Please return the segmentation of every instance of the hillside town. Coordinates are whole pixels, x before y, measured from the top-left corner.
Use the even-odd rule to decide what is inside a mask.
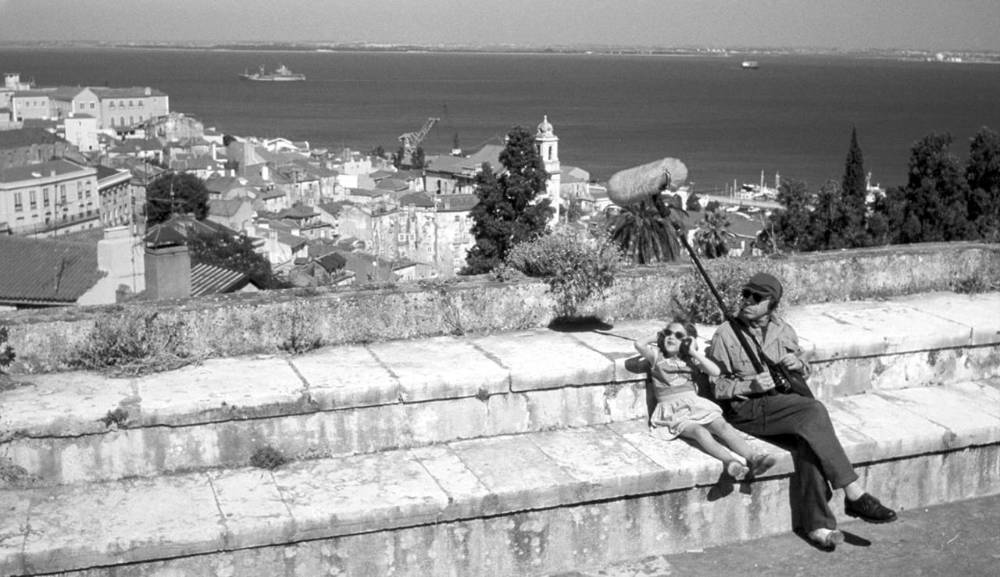
[[[9,235],[0,248],[6,272],[0,286],[0,307],[15,307],[111,303],[140,295],[150,298],[174,298],[259,289],[243,274],[206,265],[194,266],[176,250],[192,230],[206,229],[234,236],[245,235],[289,286],[319,286],[453,277],[463,267],[467,250],[473,245],[469,212],[476,203],[475,178],[485,161],[496,167],[502,146],[490,144],[469,153],[454,149],[449,155],[427,156],[423,168],[398,168],[384,158],[348,149],[332,151],[310,147],[310,142],[226,135],[189,115],[170,110],[169,95],[150,87],[36,87],[15,73],[6,73],[0,93],[0,234]],[[180,216],[151,227],[146,227],[146,187],[167,172],[192,174],[203,180],[209,194],[207,219]],[[601,190],[583,169],[559,165],[557,136],[546,118],[538,127],[537,141],[549,175],[547,193],[556,207],[574,198],[590,211],[600,207]],[[412,155],[434,119],[420,131],[399,136],[401,150]],[[184,282],[177,282],[177,267],[189,270]],[[180,260],[157,274],[158,262]],[[56,269],[61,280],[50,278]]]
[[[162,299],[265,289],[244,273],[203,263],[195,265],[185,250],[190,235],[201,232],[249,239],[285,286],[312,287],[452,278],[464,267],[467,250],[474,244],[470,211],[476,204],[475,181],[485,162],[499,169],[502,144],[487,144],[472,152],[454,148],[449,154],[423,156],[420,144],[436,120],[430,117],[420,130],[399,135],[400,153],[411,159],[417,152],[423,161],[419,167],[347,148],[335,151],[311,147],[309,142],[226,134],[170,107],[169,96],[152,87],[36,87],[16,73],[5,73],[0,95],[0,239],[0,257],[6,270],[0,285],[0,307],[16,308],[113,303],[135,298]],[[545,194],[556,209],[553,223],[567,220],[571,205],[583,219],[610,208],[606,190],[583,169],[559,163],[559,137],[546,116],[536,128],[535,143],[548,176]],[[147,227],[146,187],[167,173],[196,175],[210,194],[206,219],[184,215]],[[733,225],[735,250],[743,250],[760,226],[751,213],[770,208],[775,190],[764,186],[763,177],[759,188],[743,186],[738,196],[747,213]],[[687,190],[681,189],[679,202],[687,203]]]

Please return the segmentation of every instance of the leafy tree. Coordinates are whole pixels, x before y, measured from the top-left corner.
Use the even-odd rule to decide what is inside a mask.
[[[816,196],[816,204],[809,221],[809,242],[804,245],[803,250],[827,250],[845,248],[850,246],[846,236],[846,225],[847,219],[843,203],[843,196],[836,181],[828,180],[820,189]]]
[[[414,150],[411,156],[410,161],[410,166],[417,169],[423,169],[426,164],[426,157],[424,149],[420,146],[417,146]]]
[[[191,234],[188,239],[188,248],[193,263],[202,263],[217,266],[246,274],[254,284],[266,289],[286,288],[286,285],[273,274],[270,263],[265,257],[254,251],[252,242],[245,234],[233,235],[218,232]]]
[[[898,232],[894,241],[905,243],[947,241],[964,239],[968,230],[967,213],[968,184],[957,159],[949,150],[952,140],[950,134],[930,134],[919,140],[913,145],[910,156],[908,182],[902,190],[903,202],[901,207],[892,207],[896,214],[890,221],[890,228]],[[902,200],[896,197],[893,202]]]
[[[728,240],[736,237],[728,229],[731,224],[726,212],[721,210],[706,211],[694,237],[694,244],[702,254],[711,259],[727,256],[729,251]]]
[[[700,199],[696,194],[692,193],[688,197],[686,205],[684,208],[689,212],[697,212],[701,210]]]
[[[777,201],[785,208],[776,211],[768,218],[774,235],[770,240],[779,248],[795,251],[811,250],[812,244],[812,231],[810,222],[812,218],[812,208],[810,204],[810,196],[803,181],[791,179],[784,179],[780,186]]]
[[[870,244],[866,229],[866,211],[867,184],[862,152],[857,140],[856,129],[852,129],[850,145],[845,163],[845,170],[841,184],[839,204],[839,222],[833,222],[845,247],[858,247]]]
[[[476,193],[479,200],[470,213],[474,221],[472,232],[477,242],[468,252],[464,274],[479,274],[491,270],[501,263],[511,248],[517,243],[534,239],[544,233],[553,211],[548,198],[538,200],[538,196],[544,193],[548,176],[534,144],[533,134],[519,125],[508,132],[506,144],[498,159],[505,170],[497,175],[488,163],[484,163],[481,171],[476,178]]]
[[[968,209],[967,218],[973,229],[972,233],[979,238],[994,242],[1000,241],[1000,135],[987,127],[982,127],[970,142],[970,153],[966,168],[966,178],[969,188]]]
[[[193,214],[196,219],[202,220],[208,215],[208,191],[202,179],[193,174],[169,172],[162,175],[148,185],[146,193],[147,197],[146,206],[148,224],[153,225],[168,220],[173,214]]]
[[[382,159],[386,158],[386,151],[382,145],[378,145],[374,147],[369,151],[369,156]]]
[[[619,214],[610,221],[609,235],[630,261],[637,264],[647,264],[655,262],[676,261],[680,253],[680,245],[674,228],[669,219],[669,213],[677,208],[665,205],[661,202],[658,208],[652,199],[628,205],[622,208]]]

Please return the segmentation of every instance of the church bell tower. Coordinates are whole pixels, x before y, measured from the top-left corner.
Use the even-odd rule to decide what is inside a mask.
[[[554,129],[545,115],[542,122],[538,125],[535,139],[536,147],[541,158],[545,169],[548,174],[548,179],[546,185],[546,195],[550,200],[552,206],[555,210],[551,224],[557,224],[562,210],[560,189],[561,181],[561,171],[558,153],[558,138],[554,133]]]

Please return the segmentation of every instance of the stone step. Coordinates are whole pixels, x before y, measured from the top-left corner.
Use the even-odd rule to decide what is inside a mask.
[[[644,372],[638,367],[630,339],[653,335],[664,323],[660,320],[622,322],[607,331],[558,332],[544,329],[477,337],[449,337],[328,348],[298,357],[264,356],[215,360],[173,371],[133,378],[110,378],[94,373],[60,373],[31,376],[29,385],[0,393],[0,455],[42,484],[62,484],[246,465],[256,451],[269,446],[296,460],[427,446],[450,441],[621,422],[644,417],[648,411]],[[983,314],[1000,310],[1000,293],[973,295],[938,293],[897,299],[791,307],[787,313],[814,365],[811,385],[822,400],[860,393],[927,386],[1000,376],[1000,314]],[[707,340],[714,327],[701,327],[702,338]]]
[[[66,572],[67,576],[293,575],[412,576],[462,575],[538,575],[639,556],[668,553],[758,537],[790,530],[789,454],[767,445],[780,461],[764,478],[738,485],[726,482],[719,462],[681,441],[666,441],[648,431],[642,418],[609,424],[448,442],[429,447],[299,461],[271,470],[244,467],[63,486],[0,490],[0,576]],[[990,381],[869,392],[832,399],[827,404],[841,440],[869,490],[902,512],[916,507],[1000,493],[1000,386]]]

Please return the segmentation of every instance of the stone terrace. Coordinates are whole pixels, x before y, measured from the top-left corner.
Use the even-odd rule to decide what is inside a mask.
[[[644,426],[649,402],[629,338],[647,337],[664,324],[662,318],[618,321],[607,331],[559,332],[542,328],[327,347],[304,355],[228,356],[170,372],[129,379],[67,371],[23,377],[31,384],[0,393],[0,452],[35,478],[0,489],[0,575],[150,576],[211,575],[537,575],[616,560],[731,542],[791,530],[790,457],[781,450],[779,465],[764,478],[738,485],[726,482],[718,462],[683,442],[657,439]],[[974,295],[924,291],[910,296],[791,306],[787,312],[815,366],[811,386],[828,405],[843,442],[869,489],[901,510],[1000,492],[1000,292]],[[248,466],[252,453],[270,445],[295,460],[271,471]]]

